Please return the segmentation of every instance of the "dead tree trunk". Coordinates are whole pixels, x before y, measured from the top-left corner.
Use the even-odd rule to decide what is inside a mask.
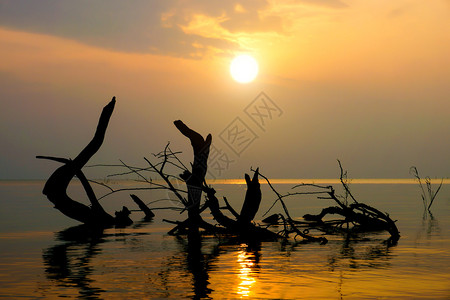
[[[258,181],[259,167],[255,172],[252,180],[250,180],[250,176],[247,174],[245,174],[245,178],[247,185],[247,189],[244,202],[238,220],[242,225],[247,226],[254,218],[259,208],[261,202],[262,196],[259,180]]]
[[[48,179],[44,187],[43,192],[47,197],[55,206],[59,210],[65,215],[76,220],[89,225],[106,226],[111,226],[117,223],[123,224],[128,222],[128,215],[120,212],[115,218],[105,211],[98,201],[91,186],[81,170],[89,160],[99,149],[103,142],[109,121],[114,109],[115,103],[115,96],[110,103],[103,108],[94,137],[84,149],[72,160],[68,159],[42,156],[37,156],[37,158],[49,159],[64,163],[64,165],[58,168]],[[91,203],[91,207],[73,200],[67,195],[67,187],[74,176],[78,177],[84,188]]]
[[[202,193],[202,187],[207,171],[207,163],[212,137],[209,133],[205,140],[202,135],[191,129],[180,120],[178,120],[173,123],[181,133],[190,139],[194,154],[194,161],[192,165],[192,171],[183,173],[181,177],[185,180],[188,191],[188,199],[187,203],[188,217],[190,224],[189,229],[197,232],[201,222],[200,211],[200,205]]]

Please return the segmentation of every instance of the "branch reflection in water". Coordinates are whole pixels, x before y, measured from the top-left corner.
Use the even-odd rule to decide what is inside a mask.
[[[432,212],[428,210],[424,210],[422,220],[422,230],[420,231],[426,232],[426,235],[429,240],[433,235],[440,236],[441,228],[440,228],[438,220],[433,216]],[[420,232],[418,234],[420,237]]]
[[[92,258],[101,253],[101,249],[100,245],[103,241],[103,229],[93,229],[89,228],[85,225],[78,225],[80,226],[71,227],[56,234],[56,240],[64,242],[47,249],[43,251],[43,257],[46,275],[48,279],[55,282],[58,287],[65,288],[74,288],[79,290],[79,295],[91,299],[95,299],[105,291],[100,288],[93,286],[94,281],[89,278],[93,271]],[[61,288],[62,294],[66,293]]]
[[[56,239],[59,244],[44,250],[43,254],[46,276],[50,285],[48,289],[50,296],[90,299],[98,299],[124,297],[177,298],[206,299],[227,297],[232,298],[277,297],[280,288],[294,287],[298,284],[299,276],[303,278],[298,290],[311,291],[320,279],[328,279],[324,283],[327,287],[334,286],[339,295],[345,282],[345,274],[355,269],[373,269],[389,267],[389,261],[392,256],[390,248],[376,235],[365,236],[359,235],[336,236],[327,246],[295,243],[282,244],[275,242],[266,243],[237,240],[231,237],[199,236],[164,236],[162,242],[153,236],[142,234],[141,227],[146,224],[138,224],[128,231],[117,234],[113,229],[94,231],[82,226],[73,227],[58,233]],[[336,277],[326,278],[323,274],[330,271],[335,273]],[[136,248],[136,243],[145,244],[143,248]],[[304,250],[310,254],[302,260]],[[123,260],[127,260],[120,264],[111,260]]]
[[[77,226],[71,227],[56,233],[54,238],[58,244],[43,250],[43,262],[47,279],[58,287],[57,292],[59,297],[69,297],[77,291],[78,297],[85,299],[101,299],[100,295],[107,292],[105,288],[94,287],[98,284],[92,278],[96,266],[92,259],[102,254],[102,244],[106,242],[111,237],[116,238],[117,234],[106,234],[104,228],[93,228],[83,224]],[[136,223],[132,228],[139,229],[152,221],[142,221]],[[129,235],[142,235],[142,233],[132,233]],[[122,233],[121,235],[128,235]]]

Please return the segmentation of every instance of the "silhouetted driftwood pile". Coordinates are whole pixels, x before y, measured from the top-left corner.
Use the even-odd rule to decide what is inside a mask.
[[[225,207],[221,207],[215,190],[206,183],[207,164],[212,138],[211,133],[205,138],[179,120],[173,123],[179,131],[190,140],[194,154],[194,158],[190,169],[186,168],[167,144],[163,151],[155,155],[159,162],[153,163],[145,158],[149,166],[145,168],[135,168],[125,165],[130,171],[144,177],[139,172],[148,171],[155,173],[164,181],[164,185],[148,180],[144,180],[150,184],[167,190],[174,194],[187,212],[187,218],[183,221],[165,221],[176,224],[169,234],[188,234],[190,238],[197,236],[202,233],[230,235],[245,239],[275,240],[301,237],[303,242],[318,242],[323,244],[327,242],[325,235],[341,231],[386,231],[390,233],[389,244],[395,244],[400,236],[395,223],[388,215],[368,205],[356,201],[343,177],[341,164],[341,182],[353,201],[351,205],[337,197],[332,186],[304,185],[299,186],[312,186],[322,191],[316,192],[307,192],[307,194],[326,193],[328,199],[335,201],[338,205],[325,208],[317,215],[305,214],[302,221],[292,218],[283,198],[301,193],[282,195],[275,190],[268,179],[256,169],[251,179],[249,174],[245,174],[247,189],[240,213],[235,211],[224,196]],[[94,137],[74,160],[44,156],[36,156],[39,158],[48,159],[63,163],[47,180],[43,192],[47,197],[64,215],[90,226],[98,227],[127,226],[131,224],[130,211],[125,206],[113,216],[107,213],[100,204],[89,182],[81,170],[93,155],[98,151],[103,142],[107,127],[115,105],[115,98],[102,110]],[[277,196],[276,202],[281,202],[284,213],[276,214],[264,219],[265,226],[258,225],[253,221],[258,210],[262,199],[259,177],[264,178]],[[67,188],[70,182],[75,176],[79,179],[90,201],[90,206],[72,200],[67,194]],[[135,195],[130,195],[149,220],[155,215],[142,200]],[[177,166],[182,172],[179,176],[166,173],[166,165]],[[207,209],[218,224],[211,224],[203,219],[202,215]],[[171,179],[178,178],[185,183],[187,191],[175,187]],[[341,219],[323,220],[327,215],[339,215]],[[318,237],[310,234],[312,229],[318,230]],[[233,217],[226,216],[222,210],[227,210]],[[204,193],[206,201],[201,201]],[[183,194],[187,192],[187,199]]]

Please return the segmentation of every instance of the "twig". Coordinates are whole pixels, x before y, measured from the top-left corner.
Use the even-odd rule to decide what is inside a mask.
[[[431,197],[430,204],[428,206],[428,211],[430,211],[430,209],[434,201],[434,200],[441,188],[443,183],[443,179],[442,179],[440,184],[436,191],[435,190],[434,195],[433,193]]]
[[[410,174],[414,176],[417,179],[422,192],[421,197],[423,202],[424,208],[424,210],[426,210],[430,211],[430,209],[437,195],[441,188],[443,183],[443,179],[442,179],[440,184],[435,192],[433,192],[431,184],[431,178],[427,176],[426,178],[425,176],[425,182],[427,189],[428,193],[428,197],[427,198],[427,193],[425,191],[421,178],[417,169],[414,165],[410,169]],[[430,202],[428,205],[428,198]]]
[[[339,159],[337,160],[339,165],[340,171],[340,180],[346,192],[352,199],[355,203],[359,203],[358,202],[353,196],[349,188],[347,183],[343,181],[345,180],[343,179],[344,173],[344,172],[340,161]]]
[[[177,197],[185,206],[187,205],[187,201],[179,194],[178,189],[175,188],[172,184],[168,178],[162,171],[162,169],[158,170],[148,159],[144,157],[144,159],[161,177],[167,184],[169,189],[174,193]]]

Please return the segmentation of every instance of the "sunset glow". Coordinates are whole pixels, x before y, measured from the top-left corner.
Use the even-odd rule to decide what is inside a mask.
[[[448,299],[450,273],[450,195],[450,0],[362,0],[111,1],[0,0],[0,243],[0,296],[7,299],[296,299]]]
[[[252,120],[242,120],[249,126],[254,123],[258,140],[241,154],[252,158],[255,165],[264,163],[265,170],[276,178],[334,178],[333,160],[338,157],[360,178],[406,178],[411,163],[429,167],[436,176],[446,177],[450,166],[445,149],[450,148],[450,139],[445,138],[449,129],[450,91],[446,79],[450,77],[449,4],[443,0],[394,2],[390,1],[355,1],[325,0],[316,5],[314,1],[241,2],[230,4],[196,5],[165,3],[157,7],[148,2],[136,7],[105,2],[85,10],[75,2],[52,6],[11,1],[0,10],[0,87],[2,103],[1,118],[4,140],[2,177],[7,178],[43,178],[48,173],[42,163],[33,159],[37,152],[54,153],[50,141],[62,138],[65,132],[82,139],[82,133],[89,133],[91,126],[85,122],[75,122],[78,114],[95,119],[95,112],[112,96],[117,96],[118,112],[104,150],[103,161],[129,157],[142,157],[143,149],[178,138],[170,125],[173,118],[189,118],[219,141],[218,136],[261,92],[265,92],[284,113],[267,128],[261,128]],[[225,173],[225,178],[241,178],[246,164],[227,153],[232,162]],[[140,128],[152,128],[151,140],[130,133]],[[68,140],[62,146],[62,151],[78,148],[77,140]],[[72,118],[62,118],[62,113],[70,107],[74,113]],[[85,24],[95,24],[95,31],[80,25],[79,19]],[[237,54],[246,54],[254,59],[241,57],[232,63]],[[136,11],[150,11],[150,15],[136,15]],[[57,132],[48,133],[58,121]],[[430,139],[436,144],[428,148]],[[32,150],[37,143],[40,151]],[[119,18],[122,26],[115,27]]]

